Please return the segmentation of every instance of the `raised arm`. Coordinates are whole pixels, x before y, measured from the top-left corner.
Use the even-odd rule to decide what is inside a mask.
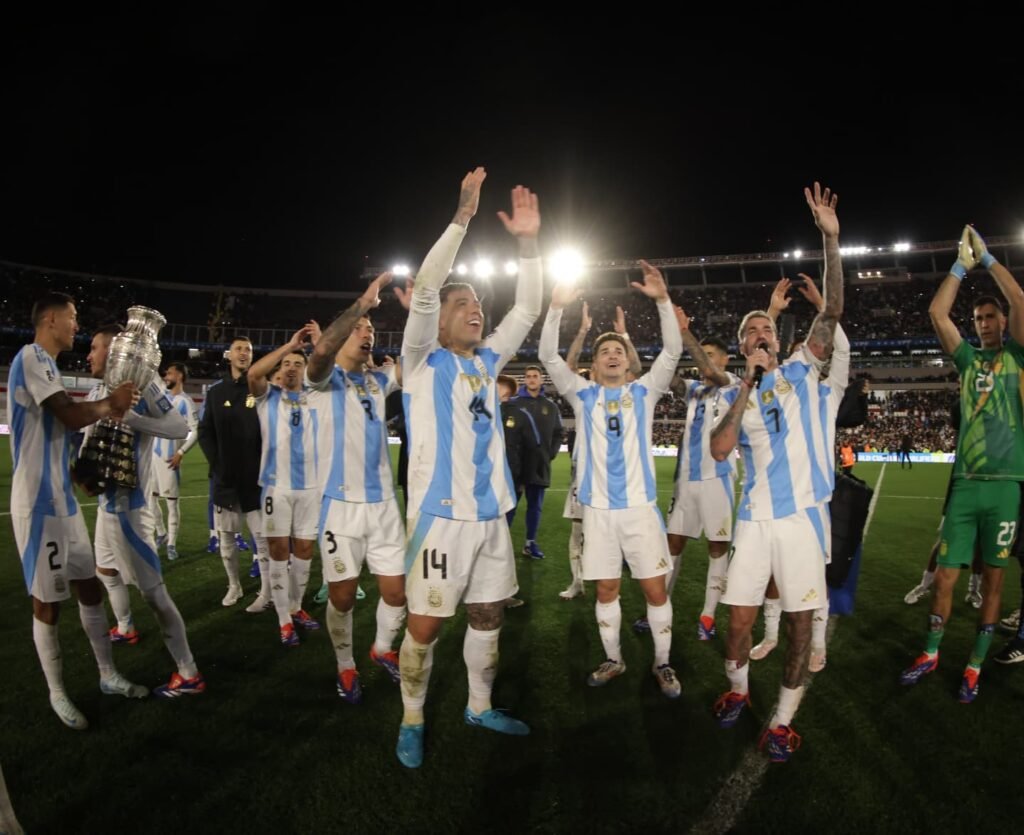
[[[440,289],[450,273],[470,220],[474,217],[478,209],[480,193],[486,172],[481,166],[463,177],[457,210],[450,224],[426,256],[416,276],[412,291],[401,291],[396,288],[396,294],[404,304],[403,296],[409,296],[409,314],[404,332],[402,351],[404,373],[408,374],[424,360],[437,343],[440,306]]]
[[[1011,337],[1019,344],[1024,344],[1024,292],[1012,274],[989,253],[983,239],[972,226],[968,225],[965,230],[968,234],[970,243],[974,256],[979,264],[990,273],[1009,305],[1008,324]]]
[[[268,386],[267,377],[288,353],[298,350],[302,350],[302,346],[311,336],[313,331],[312,323],[308,323],[293,334],[292,338],[287,343],[263,356],[250,367],[247,374],[248,390],[256,397],[261,397],[266,393]]]
[[[839,245],[839,224],[836,212],[838,196],[825,187],[823,194],[819,183],[815,181],[813,189],[805,188],[805,197],[810,208],[816,225],[822,234],[824,257],[824,309],[812,323],[808,338],[821,345],[825,355],[831,353],[834,331],[844,309],[844,283]]]
[[[519,269],[514,306],[484,343],[498,353],[501,358],[497,365],[499,371],[520,347],[541,312],[543,291],[543,276],[538,244],[538,238],[541,221],[537,196],[521,185],[512,190],[512,216],[500,210],[498,216],[508,232],[517,238],[519,250]]]
[[[392,275],[389,271],[377,276],[368,286],[365,292],[351,307],[335,318],[328,327],[317,335],[319,327],[313,320],[303,328],[314,345],[307,367],[307,376],[314,385],[321,382],[330,375],[337,352],[351,333],[359,319],[381,304],[380,291],[392,281]],[[253,373],[250,369],[250,380]]]
[[[547,315],[542,329],[538,347],[538,358],[545,367],[556,388],[563,397],[572,400],[575,396],[577,381],[582,380],[577,374],[572,371],[558,353],[558,339],[563,308],[579,297],[580,291],[565,284],[556,284],[553,288]]]
[[[682,341],[683,348],[690,354],[701,374],[716,386],[721,387],[729,385],[731,381],[729,376],[712,364],[704,350],[689,328],[691,320],[680,306],[675,306],[674,311]],[[673,388],[674,393],[677,388]]]
[[[613,326],[614,332],[622,336],[625,341],[627,350],[628,369],[636,379],[642,374],[642,365],[638,354],[633,344],[626,328],[625,314],[621,306],[616,306],[616,316]]]
[[[661,392],[668,392],[674,376],[682,351],[682,340],[678,324],[665,281],[659,270],[644,260],[640,260],[643,276],[643,282],[631,282],[631,286],[656,302],[662,334],[662,349],[652,366],[647,376],[651,381],[654,388]]]
[[[968,271],[976,265],[977,261],[971,247],[969,227],[965,226],[961,236],[957,258],[946,277],[940,285],[929,307],[929,314],[934,330],[942,348],[947,354],[952,355],[963,341],[957,326],[953,323],[950,314],[962,281]]]
[[[565,360],[567,367],[575,374],[578,370],[578,361],[584,345],[586,337],[592,326],[592,320],[590,317],[588,304],[584,300],[582,308],[581,321],[580,326],[568,350]]]

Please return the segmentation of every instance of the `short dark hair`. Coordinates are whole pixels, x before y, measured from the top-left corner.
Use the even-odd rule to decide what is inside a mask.
[[[31,319],[33,327],[39,327],[45,314],[51,310],[63,308],[70,304],[74,304],[74,299],[69,295],[65,293],[56,291],[48,291],[34,303],[31,313]]]
[[[536,365],[529,365],[525,367],[524,372],[535,371],[543,375],[543,370],[540,366]]]
[[[119,323],[111,322],[102,325],[93,330],[93,336],[100,335],[109,336],[111,339],[121,333],[125,330],[125,326]]]
[[[621,335],[615,332],[605,332],[597,337],[593,344],[592,355],[596,356],[598,349],[605,343],[611,341],[615,341],[621,344],[624,350],[628,351],[628,347],[625,338]]]
[[[503,385],[509,387],[513,393],[518,390],[518,384],[514,377],[502,374],[497,377],[497,383],[499,386]]]
[[[700,342],[701,346],[711,346],[719,350],[723,353],[727,355],[729,354],[729,347],[725,341],[718,337],[712,336],[705,338]]]
[[[229,349],[235,342],[242,341],[248,342],[250,346],[253,344],[251,339],[246,335],[236,335],[229,341],[228,346]]]
[[[300,349],[295,349],[287,352],[284,356],[286,357],[294,354],[299,356],[305,361],[303,362],[308,362],[308,358],[305,352]],[[284,357],[282,357],[283,362]]]
[[[972,304],[972,311],[980,307],[987,305],[993,305],[1001,314],[1005,313],[1002,304],[998,298],[992,295],[989,295],[981,295],[975,298]]]
[[[167,370],[176,369],[182,376],[182,382],[187,381],[189,374],[188,368],[184,363],[175,361],[168,364]]]
[[[476,296],[475,288],[471,284],[464,282],[450,282],[441,287],[439,294],[440,301],[443,305],[448,296],[454,292],[464,290],[469,290]]]

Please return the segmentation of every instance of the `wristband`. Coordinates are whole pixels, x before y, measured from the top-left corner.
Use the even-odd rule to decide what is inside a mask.
[[[961,281],[967,276],[967,269],[958,259],[950,269],[949,273]]]
[[[986,269],[990,269],[993,264],[997,263],[996,259],[990,253],[986,251],[984,255],[981,257],[980,262],[981,266]]]

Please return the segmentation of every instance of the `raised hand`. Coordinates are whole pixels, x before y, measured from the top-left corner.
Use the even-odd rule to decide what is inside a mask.
[[[412,298],[412,288],[408,286],[404,288],[398,286],[394,286],[393,291],[400,304],[406,311],[410,310]]]
[[[791,280],[784,276],[776,285],[770,298],[769,313],[773,313],[777,315],[788,308],[791,300],[787,294],[792,284]]]
[[[977,263],[985,266],[989,255],[985,241],[975,229],[972,225],[967,225],[964,231],[968,238],[972,250]]]
[[[452,222],[462,226],[467,226],[469,222],[475,215],[478,209],[481,188],[487,174],[483,167],[478,167],[466,174],[462,181],[458,207]]]
[[[392,272],[384,272],[377,276],[368,286],[366,290],[359,300],[364,311],[376,308],[381,304],[380,291],[386,286],[391,283],[393,276]]]
[[[798,287],[799,292],[820,312],[824,310],[825,304],[824,299],[810,276],[802,273],[797,274],[804,280],[803,284]]]
[[[322,330],[319,324],[316,320],[311,319],[307,324],[311,345],[315,346],[322,336]]]
[[[617,305],[615,318],[613,326],[614,332],[618,334],[623,335],[627,333],[625,314],[621,306]]]
[[[556,310],[561,309],[571,304],[582,296],[582,290],[573,285],[562,283],[556,283],[552,289],[552,293],[550,303],[550,307]]]
[[[306,340],[310,337],[312,332],[309,324],[308,323],[293,334],[286,346],[290,349],[300,349]]]
[[[837,238],[839,234],[839,224],[835,209],[838,201],[838,195],[833,193],[826,187],[823,194],[820,185],[816,180],[813,186],[813,191],[809,188],[804,188],[805,198],[810,208],[816,225],[825,237]]]
[[[588,303],[584,300],[582,307],[581,320],[580,322],[579,333],[585,334],[589,332],[593,323],[589,313],[589,308]]]
[[[655,301],[663,301],[669,298],[666,282],[658,269],[641,259],[639,263],[643,271],[643,282],[630,282],[631,286]]]
[[[689,330],[691,319],[679,305],[673,305],[673,309],[679,328],[681,334]]]
[[[539,232],[540,224],[539,205],[537,195],[531,192],[527,187],[517,186],[511,192],[512,204],[512,215],[510,216],[503,211],[498,211],[498,216],[509,233],[520,238],[536,238]]]

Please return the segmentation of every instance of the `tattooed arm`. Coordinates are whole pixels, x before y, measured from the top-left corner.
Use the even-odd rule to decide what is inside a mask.
[[[322,333],[315,343],[307,368],[307,376],[312,384],[320,383],[329,375],[337,353],[354,328],[358,320],[380,304],[379,291],[392,281],[392,275],[389,271],[376,276],[362,296],[347,310],[336,318]],[[308,325],[302,330],[308,333],[309,329]]]
[[[680,332],[684,349],[688,352],[699,370],[702,376],[711,381],[715,385],[720,387],[729,385],[731,381],[728,375],[712,364],[700,343],[689,329],[690,319],[681,307],[675,305],[674,309]]]
[[[820,345],[826,356],[831,351],[834,331],[844,309],[844,287],[841,258],[839,250],[839,224],[835,209],[839,198],[826,187],[823,194],[819,183],[815,182],[813,190],[805,187],[805,196],[817,226],[822,233],[825,259],[824,278],[824,309],[814,320],[809,331],[808,340]]]

